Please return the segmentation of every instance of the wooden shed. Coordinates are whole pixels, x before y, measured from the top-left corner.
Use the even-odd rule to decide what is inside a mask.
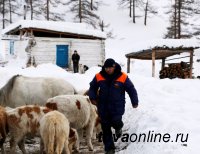
[[[22,45],[26,44],[25,48],[28,53],[29,57],[34,57],[36,64],[47,63],[52,63],[56,64],[61,67],[67,68],[71,68],[72,64],[71,57],[74,51],[77,50],[80,56],[80,64],[86,65],[90,67],[98,65],[102,65],[105,59],[105,42],[106,36],[103,32],[89,28],[85,24],[79,23],[58,22],[54,21],[48,21],[25,20],[12,24],[2,31],[3,39],[6,36],[16,36],[20,39],[14,41],[14,52],[21,52]]]
[[[130,63],[131,59],[150,60],[152,60],[152,77],[155,77],[155,60],[161,60],[162,62],[161,69],[163,69],[165,65],[165,61],[167,60],[171,60],[173,59],[168,59],[166,58],[172,56],[176,55],[180,55],[182,53],[186,53],[190,54],[187,56],[176,58],[174,59],[179,59],[189,57],[188,62],[190,66],[189,75],[190,78],[192,78],[193,61],[194,51],[195,49],[199,48],[200,45],[197,40],[189,39],[163,39],[161,40],[154,40],[147,42],[141,43],[141,44],[145,49],[138,51],[126,54],[125,56],[127,57],[127,72],[130,72]]]

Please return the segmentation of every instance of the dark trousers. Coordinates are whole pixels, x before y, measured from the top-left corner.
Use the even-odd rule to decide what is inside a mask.
[[[104,119],[101,123],[101,124],[103,135],[103,140],[105,151],[107,151],[111,149],[115,149],[115,147],[113,139],[113,135],[111,129],[112,126],[114,129],[118,129],[117,130],[122,128],[123,126],[122,118],[121,116],[116,119],[110,119],[110,118],[105,121]]]
[[[74,73],[78,73],[79,71],[79,63],[73,63],[73,67]]]

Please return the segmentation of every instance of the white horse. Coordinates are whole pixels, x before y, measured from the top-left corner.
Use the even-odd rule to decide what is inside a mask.
[[[76,90],[75,89],[71,84],[66,81],[62,79],[55,78],[39,77],[27,77],[19,75],[15,75],[4,85],[5,86],[0,89],[0,105],[5,106],[13,107],[14,108],[20,106],[34,104],[43,105],[46,103],[47,99],[58,95],[71,94],[76,94]]]

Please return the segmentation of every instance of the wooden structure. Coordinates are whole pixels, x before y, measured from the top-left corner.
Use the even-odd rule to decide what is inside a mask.
[[[162,44],[163,45],[154,46],[150,49],[142,50],[137,52],[133,52],[125,55],[127,58],[127,71],[129,74],[130,70],[130,60],[133,59],[148,60],[152,60],[152,77],[155,77],[155,60],[162,60],[162,64],[161,67],[163,68],[165,65],[166,58],[171,56],[183,53],[189,53],[189,57],[190,73],[190,78],[192,78],[193,60],[194,53],[194,49],[200,48],[196,45],[195,46],[191,45],[190,47],[186,46],[184,48],[184,44],[181,46],[169,47]]]
[[[71,57],[74,51],[77,50],[80,57],[80,64],[86,65],[89,67],[93,66],[102,65],[105,59],[105,41],[106,37],[105,33],[87,27],[83,24],[79,23],[57,22],[53,21],[42,21],[30,20],[32,21],[25,20],[27,21],[22,21],[12,24],[2,31],[2,35],[17,36],[20,38],[14,41],[14,49],[17,56],[17,52],[26,50],[28,54],[28,60],[30,56],[35,58],[36,64],[47,63],[52,63],[56,64],[61,67],[72,68],[72,62]]]

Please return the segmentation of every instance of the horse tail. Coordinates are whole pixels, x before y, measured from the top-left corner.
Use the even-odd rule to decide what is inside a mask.
[[[15,81],[17,77],[22,76],[20,75],[15,75],[11,78],[10,78],[6,85],[2,88],[8,90],[5,92],[10,93],[13,88]]]
[[[17,78],[22,75],[14,75],[13,77],[9,79],[7,83],[1,88],[3,89],[0,89],[0,92],[4,94],[3,95],[2,97],[4,97],[4,101],[6,102],[4,102],[6,105],[7,100],[8,100],[10,92],[12,91],[16,78]]]

